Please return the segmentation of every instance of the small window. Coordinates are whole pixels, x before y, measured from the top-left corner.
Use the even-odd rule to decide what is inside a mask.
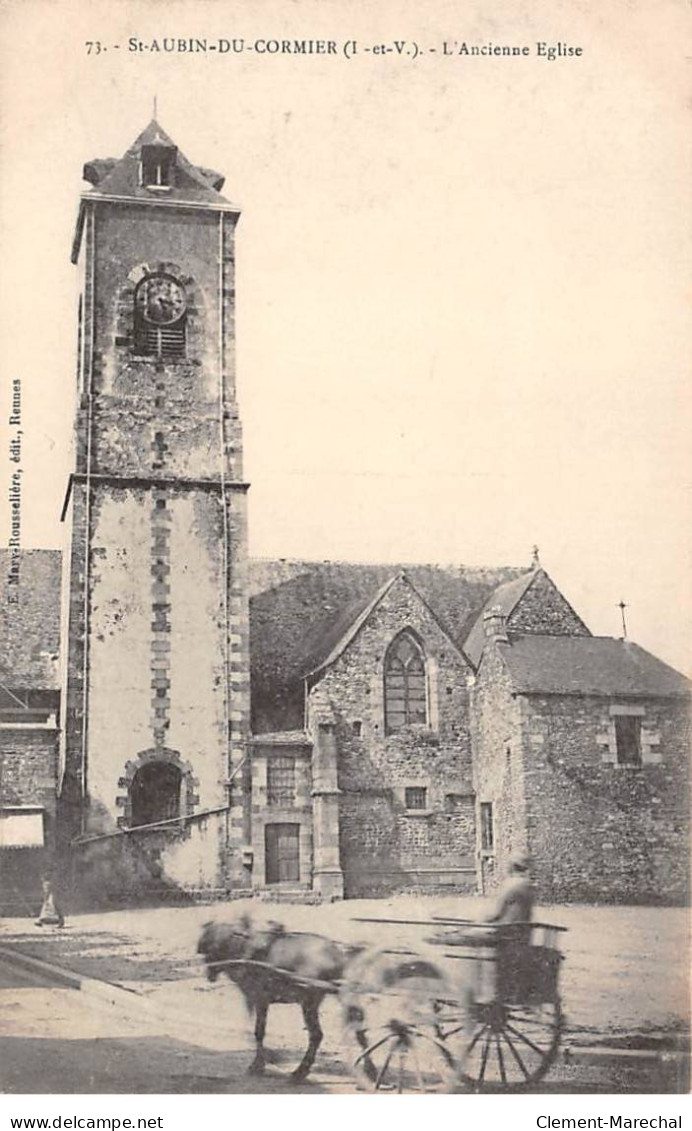
[[[427,806],[427,792],[426,788],[420,787],[409,787],[405,789],[405,807],[409,810],[425,810]]]
[[[173,171],[175,164],[176,148],[171,146],[155,145],[143,145],[141,151],[141,163],[140,167],[141,183],[146,188],[158,189],[171,187],[173,180]]]
[[[494,851],[494,836],[493,805],[489,802],[485,802],[480,804],[481,830],[481,849],[486,852],[490,852]]]
[[[358,720],[352,722],[352,732],[354,736],[359,737],[362,735],[362,722]]]
[[[641,721],[639,717],[622,715],[614,718],[615,727],[617,758],[618,764],[625,765],[641,765]]]
[[[296,785],[295,780],[295,759],[289,756],[273,756],[268,759],[267,766],[267,803],[271,806],[292,806],[295,802]]]

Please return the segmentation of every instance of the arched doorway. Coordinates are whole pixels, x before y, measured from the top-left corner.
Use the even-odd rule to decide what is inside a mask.
[[[140,766],[135,773],[130,788],[131,816],[131,826],[136,827],[179,817],[181,810],[181,793],[182,773],[179,767],[167,761],[153,761]]]

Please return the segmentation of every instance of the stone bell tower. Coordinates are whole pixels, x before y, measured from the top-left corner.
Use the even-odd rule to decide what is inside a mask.
[[[73,845],[99,844],[101,854],[117,843],[121,886],[137,869],[128,871],[127,854],[152,861],[152,874],[182,887],[225,887],[243,882],[242,846],[247,840],[244,763],[249,711],[248,615],[246,573],[246,489],[242,469],[242,441],[235,386],[235,231],[240,211],[220,194],[222,176],[191,164],[154,120],[120,159],[93,160],[84,166],[84,177],[93,187],[82,195],[72,257],[81,269],[78,382],[74,464],[63,514],[68,530],[63,609],[64,644],[62,798]]]

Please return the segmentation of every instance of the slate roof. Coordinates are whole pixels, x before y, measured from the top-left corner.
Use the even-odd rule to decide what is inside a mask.
[[[345,635],[363,616],[383,587],[403,570],[454,641],[461,647],[482,607],[499,585],[519,578],[527,572],[519,568],[485,569],[455,566],[348,563],[258,559],[250,561],[250,641],[252,672],[253,730],[299,729],[303,724],[303,682],[306,675],[324,663]]]
[[[59,686],[58,662],[60,632],[61,552],[56,550],[21,550],[19,570],[19,585],[8,586],[7,578],[10,561],[9,551],[4,549],[0,552],[0,577],[2,581],[0,604],[0,681],[13,689],[57,690]],[[10,598],[17,591],[19,599],[18,603],[11,603]]]
[[[177,201],[201,203],[230,204],[217,190],[223,183],[223,179],[218,173],[192,165],[181,152],[177,149],[175,182],[165,194],[158,194],[139,183],[140,152],[143,145],[155,144],[176,148],[174,143],[154,118],[120,159],[95,159],[84,165],[84,176],[94,187],[85,195],[90,196],[116,196],[144,200],[159,199],[166,202]]]
[[[536,573],[517,568],[479,569],[460,566],[379,564],[253,559],[249,561],[252,695],[255,733],[296,731],[302,735],[304,703],[304,677],[327,661],[347,633],[352,635],[383,590],[403,570],[449,634],[473,661],[473,638],[484,607],[498,604],[507,614],[515,607]],[[510,635],[511,644],[502,650],[516,690],[523,693],[641,696],[688,696],[691,684],[685,677],[632,642],[603,637]],[[13,689],[57,690],[59,686],[60,596],[61,554],[55,550],[26,550],[21,553],[19,604],[8,604],[7,572],[10,554],[0,550],[2,597],[0,608],[0,681]]]
[[[528,694],[567,694],[612,697],[669,697],[690,696],[692,685],[687,678],[633,642],[606,637],[518,635],[510,635],[510,644],[501,646],[503,657],[517,692]]]
[[[464,650],[476,669],[480,662],[485,643],[484,612],[491,607],[498,607],[504,616],[508,618],[533,581],[539,570],[534,569],[504,583],[492,592],[476,620],[464,644]]]

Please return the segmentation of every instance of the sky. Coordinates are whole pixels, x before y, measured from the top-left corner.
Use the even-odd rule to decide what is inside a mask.
[[[250,491],[250,550],[254,556],[529,566],[534,543],[547,570],[595,634],[621,635],[619,600],[626,601],[629,635],[677,667],[692,674],[690,301],[689,136],[685,6],[665,0],[565,0],[519,12],[515,4],[473,0],[465,4],[304,0],[83,4],[6,0],[0,12],[0,176],[2,423],[7,424],[11,379],[22,380],[22,545],[61,546],[60,510],[69,471],[75,375],[77,273],[68,258],[86,160],[122,155],[158,107],[158,120],[190,160],[225,173],[225,195],[242,206],[237,255],[239,393]],[[160,53],[127,50],[130,36],[142,43],[187,37],[244,40],[243,53]],[[266,54],[257,40],[333,40],[335,55]],[[529,57],[459,56],[461,45],[529,45]],[[550,60],[536,54],[538,42],[582,47],[582,54]],[[14,465],[4,455],[14,430],[5,427],[0,454],[3,501]],[[356,55],[344,58],[344,44],[356,41]]]

